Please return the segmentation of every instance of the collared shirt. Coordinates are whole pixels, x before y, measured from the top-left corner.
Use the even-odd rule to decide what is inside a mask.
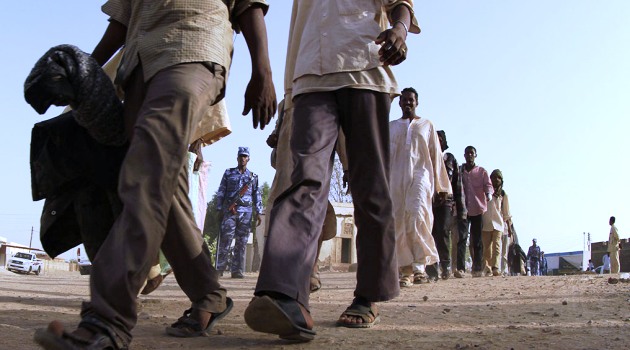
[[[511,216],[509,208],[509,203],[507,193],[502,196],[500,194],[499,196],[493,195],[487,207],[487,211],[483,215],[482,219],[483,225],[483,231],[499,231],[507,235],[506,229],[507,227],[507,221],[511,219]]]
[[[238,16],[255,3],[260,4],[265,12],[268,7],[265,0],[230,0],[227,4],[220,0],[109,0],[102,7],[103,12],[127,28],[127,34],[125,42],[125,53],[119,67],[116,83],[123,84],[141,60],[145,81],[149,80],[159,71],[170,66],[182,63],[195,62],[215,63],[224,67],[226,76],[231,61],[233,28],[238,31],[238,26],[232,24]]]
[[[619,245],[620,240],[619,238],[618,231],[615,225],[613,225],[615,224],[611,225],[611,229],[609,235],[607,251],[610,252],[614,252],[620,250]]]
[[[217,210],[222,211],[227,210],[232,201],[239,196],[239,191],[245,184],[249,182],[248,188],[240,198],[236,200],[236,212],[252,212],[252,208],[258,214],[262,213],[262,207],[261,194],[258,188],[258,176],[248,169],[241,173],[238,168],[230,168],[225,171],[216,195]]]
[[[466,207],[468,211],[468,216],[477,216],[483,214],[487,209],[486,193],[493,194],[493,187],[488,174],[484,168],[476,165],[468,172],[464,163],[460,168],[460,173],[462,176],[466,202]]]
[[[322,91],[333,91],[342,88],[354,88],[365,89],[397,95],[398,88],[391,69],[382,65],[377,54],[381,46],[374,43],[378,35],[387,28],[387,21],[391,21],[391,12],[399,5],[407,6],[412,14],[412,24],[409,29],[412,34],[421,32],[413,13],[413,0],[367,0],[363,1],[345,0],[294,0],[285,71],[285,91],[288,96],[294,97],[303,93]]]

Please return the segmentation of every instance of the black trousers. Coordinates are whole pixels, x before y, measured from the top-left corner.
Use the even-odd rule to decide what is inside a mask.
[[[468,221],[463,219],[457,219],[457,234],[458,234],[456,262],[455,261],[457,270],[461,271],[465,271],[465,263],[467,242],[469,234],[468,229]]]
[[[440,266],[448,268],[450,265],[450,241],[452,220],[454,220],[450,204],[445,204],[447,205],[433,206],[434,221],[432,231],[432,235],[436,245],[440,262]],[[465,247],[465,240],[464,245]]]
[[[483,224],[482,219],[482,214],[474,216],[468,216],[468,223],[470,230],[470,241],[472,260],[472,272],[477,272],[482,271],[483,267],[483,254],[482,231]]]

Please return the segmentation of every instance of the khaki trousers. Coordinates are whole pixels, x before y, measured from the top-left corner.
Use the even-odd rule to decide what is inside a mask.
[[[614,273],[617,274],[621,271],[620,270],[619,250],[614,250],[616,251],[610,252],[610,261],[611,269],[610,273]]]
[[[482,231],[483,251],[483,257],[484,263],[486,268],[495,269],[499,269],[500,265],[501,251],[501,242],[502,232],[500,231],[495,230],[491,231]]]
[[[137,67],[125,87],[124,117],[130,141],[129,149],[120,170],[118,190],[124,208],[94,259],[90,284],[91,300],[85,304],[82,313],[85,321],[94,317],[111,327],[124,343],[131,342],[131,330],[137,322],[136,298],[161,247],[170,264],[178,283],[192,303],[192,307],[211,312],[222,312],[225,308],[226,291],[218,284],[218,275],[212,266],[208,250],[195,223],[189,198],[186,160],[189,140],[194,127],[208,108],[220,95],[224,85],[224,71],[221,66],[190,63],[176,65],[160,71],[148,82],[144,81],[141,67]]]

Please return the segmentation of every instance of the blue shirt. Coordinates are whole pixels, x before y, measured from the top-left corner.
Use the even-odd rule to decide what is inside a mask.
[[[234,199],[238,197],[238,191],[247,183],[251,180],[246,191],[241,198],[236,201],[236,211],[242,213],[246,212],[251,213],[253,208],[258,215],[262,212],[262,204],[260,191],[258,189],[258,176],[247,169],[242,173],[236,168],[228,168],[225,172],[222,178],[217,194],[217,211],[227,210],[227,208]]]

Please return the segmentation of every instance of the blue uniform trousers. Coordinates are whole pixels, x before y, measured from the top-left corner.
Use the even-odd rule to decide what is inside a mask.
[[[235,241],[232,260],[230,264],[231,272],[234,273],[238,272],[243,273],[245,269],[245,254],[247,241],[250,233],[252,213],[248,212],[242,213],[238,212],[234,214],[229,213],[225,214],[221,223],[221,235],[220,239],[217,266],[217,271],[226,271],[230,247],[233,239]]]

